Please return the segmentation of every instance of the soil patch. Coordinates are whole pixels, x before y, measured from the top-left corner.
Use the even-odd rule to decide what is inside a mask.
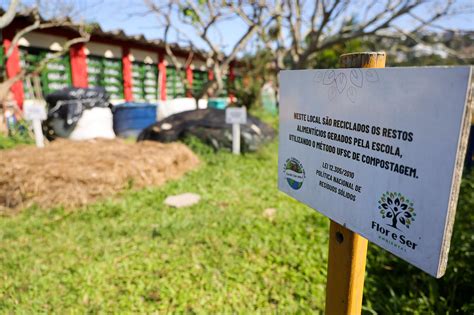
[[[176,179],[180,177],[186,172],[198,166],[199,160],[195,154],[183,144],[179,143],[164,144],[148,141],[137,143],[128,143],[120,139],[112,140],[96,140],[75,142],[61,139],[53,142],[43,150],[32,146],[21,147],[0,152],[0,213],[15,212],[25,207],[36,204],[43,208],[61,205],[68,207],[76,207],[89,203],[102,197],[113,195],[128,187],[139,188],[146,186],[158,186],[171,179]]]

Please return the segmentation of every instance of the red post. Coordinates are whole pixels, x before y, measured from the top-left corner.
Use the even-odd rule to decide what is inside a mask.
[[[20,55],[19,50],[17,45],[15,45],[10,56],[6,61],[6,70],[8,78],[14,77],[21,72]],[[23,84],[22,79],[18,80],[12,85],[11,90],[18,105],[20,109],[22,109],[24,100],[24,95]],[[3,44],[5,51],[5,55],[11,46],[11,42],[14,35],[10,32],[4,31],[4,39]]]
[[[72,83],[74,87],[79,87],[84,88],[88,87],[88,81],[87,62],[86,58],[87,58],[85,51],[85,43],[80,43],[70,47],[70,58],[72,79]]]
[[[190,65],[189,64],[186,68],[186,76],[189,86],[189,87],[186,92],[186,96],[188,97],[192,97],[192,93],[193,75],[193,71]]]
[[[208,79],[209,81],[213,81],[214,79],[214,73],[212,69],[209,69],[208,72]],[[208,97],[210,97],[214,96],[213,93],[209,92],[207,93]]]
[[[160,90],[160,99],[164,101],[166,101],[167,97],[166,92],[166,81],[167,83],[166,70],[165,59],[163,54],[159,54],[159,62],[158,67],[160,80],[159,84]]]
[[[123,47],[122,50],[122,57],[123,79],[123,83],[124,95],[125,101],[133,101],[132,84],[132,64],[130,58],[130,51],[129,47]]]
[[[235,86],[234,85],[235,77],[234,68],[234,64],[232,63],[230,63],[229,68],[229,74],[228,89],[230,86],[230,91],[228,91],[228,95],[230,99],[230,102],[233,103],[235,102],[235,97],[234,92],[233,90]]]

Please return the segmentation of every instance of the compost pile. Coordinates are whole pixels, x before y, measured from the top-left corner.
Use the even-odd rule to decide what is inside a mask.
[[[138,137],[138,141],[148,140],[152,140],[166,143],[178,140],[191,135],[197,137],[203,141],[211,145],[216,149],[227,148],[232,148],[232,125],[225,123],[225,111],[217,109],[208,108],[183,112],[171,116],[144,129]],[[250,152],[258,150],[260,146],[274,138],[275,132],[270,126],[264,123],[257,118],[247,114],[247,123],[241,125],[241,147],[243,152]]]
[[[72,207],[84,205],[101,197],[113,195],[130,186],[136,188],[161,185],[168,180],[179,178],[186,172],[198,166],[199,160],[195,154],[182,143],[163,144],[154,142],[128,143],[122,140],[94,140],[77,142],[60,139],[53,142],[44,149],[28,146],[0,152],[0,209],[0,213],[14,212],[34,204],[44,208],[60,205],[67,207]]]

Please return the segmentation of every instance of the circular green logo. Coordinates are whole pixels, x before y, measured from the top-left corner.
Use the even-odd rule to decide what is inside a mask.
[[[305,172],[303,167],[301,163],[295,158],[290,158],[286,160],[284,167],[284,174],[288,183],[292,189],[297,190],[301,188],[302,187],[305,176]]]

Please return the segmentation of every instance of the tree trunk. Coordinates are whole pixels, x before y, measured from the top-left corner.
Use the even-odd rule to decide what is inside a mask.
[[[398,216],[402,213],[400,212],[396,213],[392,211],[393,216],[392,220],[392,224],[389,224],[389,226],[390,226],[398,230],[399,230],[397,226],[397,222]]]

